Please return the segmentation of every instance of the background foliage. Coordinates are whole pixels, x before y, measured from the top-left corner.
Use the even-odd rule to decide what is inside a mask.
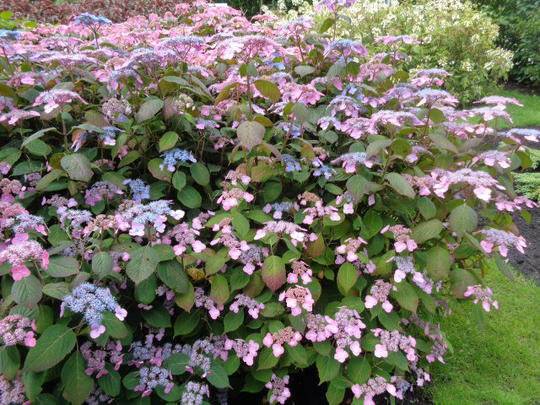
[[[422,42],[422,46],[414,47],[408,52],[411,58],[408,68],[415,69],[430,67],[439,67],[450,72],[454,75],[447,80],[446,87],[452,91],[460,94],[461,101],[469,102],[494,88],[500,80],[505,78],[511,67],[512,54],[496,45],[499,30],[496,24],[483,13],[478,11],[470,2],[458,0],[426,0],[412,1],[360,0],[343,12],[350,19],[339,23],[339,36],[357,38],[374,51],[385,50],[384,46],[374,45],[374,38],[381,35],[411,35]],[[306,1],[299,11],[291,10],[288,14],[291,19],[300,16],[312,16],[320,23],[328,14],[322,14]]]
[[[511,74],[513,79],[524,84],[532,85],[538,87],[540,86],[540,0],[476,0],[475,3],[479,3],[500,27],[501,31],[498,42],[501,46],[514,52],[514,67]]]

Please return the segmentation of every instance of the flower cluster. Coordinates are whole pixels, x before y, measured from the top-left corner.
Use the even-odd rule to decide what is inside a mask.
[[[31,321],[27,318],[20,315],[9,315],[0,320],[0,336],[5,346],[12,346],[21,343],[28,347],[32,347],[36,345],[35,332],[36,326],[35,322]]]
[[[81,313],[91,329],[90,336],[95,339],[105,332],[106,328],[103,324],[103,312],[108,311],[113,312],[117,319],[123,321],[127,315],[127,311],[118,304],[108,288],[97,287],[90,283],[83,283],[73,289],[72,293],[64,298],[62,304],[62,312],[66,308],[75,313]]]

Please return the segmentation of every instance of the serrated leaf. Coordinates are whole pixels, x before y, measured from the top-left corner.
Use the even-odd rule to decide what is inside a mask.
[[[273,103],[277,103],[281,97],[281,93],[279,89],[275,83],[265,80],[260,79],[254,82],[255,86],[260,93],[264,96],[270,99]]]
[[[475,210],[466,204],[463,204],[453,209],[450,214],[449,219],[450,226],[451,230],[455,232],[458,236],[462,237],[466,234],[476,230],[478,222],[478,216]]]
[[[152,99],[144,102],[141,106],[135,117],[137,123],[140,123],[144,121],[148,120],[152,118],[163,108],[164,104],[163,100],[156,99]]]
[[[30,275],[20,280],[14,282],[11,291],[11,293],[15,302],[27,308],[33,308],[41,300],[42,296],[42,286],[40,282],[34,275]]]
[[[397,285],[397,291],[393,291],[391,294],[397,301],[400,305],[402,307],[410,311],[415,313],[417,309],[418,305],[419,299],[418,295],[413,287],[405,281],[403,281]]]
[[[372,142],[367,146],[366,151],[367,157],[370,157],[376,155],[382,150],[390,146],[394,141],[391,139],[379,139]]]
[[[196,329],[201,319],[201,315],[199,311],[193,311],[191,312],[181,312],[176,319],[174,325],[174,336],[181,336],[188,335]]]
[[[423,243],[430,239],[438,237],[444,228],[442,222],[436,219],[429,220],[418,225],[414,228],[412,234],[412,238],[419,244]]]
[[[75,345],[76,341],[76,337],[73,331],[69,328],[63,325],[53,325],[46,329],[38,340],[36,345],[29,350],[24,365],[24,371],[39,372],[47,370],[53,367],[65,358],[71,351]]]
[[[207,381],[213,386],[217,388],[229,388],[229,379],[225,369],[221,363],[215,360],[212,364],[209,375],[207,377]]]
[[[354,266],[348,262],[341,265],[338,271],[337,278],[337,285],[340,292],[344,295],[348,295],[351,290],[354,286],[359,276],[358,272]]]
[[[217,274],[212,278],[211,285],[210,298],[217,304],[221,306],[225,304],[229,298],[230,292],[227,279],[221,274]]]
[[[274,356],[272,349],[265,347],[260,351],[258,358],[258,370],[262,370],[271,369],[278,363],[279,359]]]
[[[261,144],[264,138],[265,133],[265,129],[263,125],[258,122],[254,121],[244,121],[238,126],[237,130],[237,134],[240,144],[249,151],[250,151],[256,146]]]
[[[281,257],[275,256],[270,256],[265,259],[262,270],[262,278],[265,284],[274,292],[278,290],[286,281],[286,273],[285,266],[282,261]]]
[[[64,386],[63,395],[64,398],[74,405],[81,405],[88,397],[94,386],[94,382],[92,378],[86,375],[85,371],[86,367],[85,361],[79,352],[76,352],[71,355],[62,368],[61,379]]]
[[[46,189],[50,184],[64,175],[65,175],[65,171],[58,169],[53,169],[52,171],[48,173],[40,179],[36,185],[36,190],[41,191]]]
[[[159,262],[159,257],[152,247],[147,246],[145,247],[141,247],[137,249],[131,254],[131,258],[126,269],[126,273],[131,280],[138,284],[154,273]]]
[[[62,256],[60,257],[54,257],[50,258],[49,264],[47,268],[46,272],[53,277],[58,278],[66,277],[79,273],[79,264],[77,260],[73,257]]]
[[[349,378],[353,383],[361,385],[365,384],[369,379],[371,375],[371,367],[369,361],[364,357],[353,357],[348,361],[347,374]]]
[[[87,182],[92,178],[93,174],[91,167],[90,162],[86,156],[81,154],[75,153],[63,157],[60,162],[61,166],[72,180]]]
[[[163,364],[163,368],[165,368],[170,371],[172,375],[178,375],[182,374],[186,372],[186,368],[188,364],[190,359],[186,354],[182,353],[175,353],[170,356],[165,360]]]
[[[163,262],[159,263],[157,267],[157,275],[166,286],[170,288],[174,291],[181,294],[187,293],[189,288],[189,280],[187,275],[178,262],[174,260],[175,261],[171,261]]]
[[[338,376],[340,370],[341,364],[333,358],[324,356],[318,356],[316,362],[316,366],[318,371],[320,383],[328,382],[331,381]]]
[[[113,272],[113,262],[111,257],[108,252],[99,252],[93,255],[92,262],[92,272],[97,275],[100,280]]]
[[[388,173],[385,177],[388,182],[392,188],[400,194],[412,199],[416,195],[414,190],[411,185],[406,178],[398,173],[391,172],[393,173]]]
[[[452,264],[452,258],[448,250],[441,247],[436,246],[426,252],[426,269],[430,278],[434,281],[439,281],[444,280],[448,278],[449,271]]]
[[[243,324],[244,320],[244,311],[243,309],[235,313],[231,311],[226,314],[223,321],[224,323],[224,333],[227,333],[232,332],[236,330]]]

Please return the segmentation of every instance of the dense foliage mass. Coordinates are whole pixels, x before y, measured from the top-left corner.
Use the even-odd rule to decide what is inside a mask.
[[[520,82],[538,87],[540,86],[540,0],[476,0],[475,3],[480,3],[489,14],[501,28],[501,33],[499,42],[504,48],[514,51],[514,67],[512,71],[512,78]]]
[[[407,69],[423,69],[437,67],[452,73],[445,86],[451,91],[460,94],[460,101],[467,103],[488,93],[500,80],[505,78],[512,66],[512,53],[496,46],[499,28],[490,18],[473,7],[470,2],[459,0],[405,0],[401,1],[373,0],[360,0],[346,9],[343,13],[345,17],[339,19],[337,35],[344,38],[352,38],[360,41],[375,53],[389,50],[387,44],[375,42],[376,37],[388,35],[409,35],[421,42],[422,46],[411,46],[408,52],[410,59],[405,65]],[[298,11],[290,10],[287,14],[291,20],[300,16],[311,16],[320,24],[332,14],[320,10],[309,1],[305,1]]]
[[[37,27],[31,31],[0,31],[0,235],[1,312],[0,403],[93,404],[106,402],[205,404],[215,390],[231,387],[253,393],[267,389],[269,402],[287,402],[289,374],[316,366],[330,404],[339,404],[347,395],[356,404],[372,404],[377,395],[401,396],[430,380],[430,364],[442,361],[448,346],[436,320],[447,314],[449,299],[472,299],[487,311],[498,306],[482,276],[497,267],[505,271],[507,250],[526,247],[509,214],[535,205],[514,193],[511,171],[530,164],[521,139],[537,141],[539,130],[498,131],[489,127],[494,118],[510,119],[504,107],[514,99],[487,96],[468,110],[456,110],[457,99],[441,87],[450,74],[442,69],[424,69],[409,75],[403,50],[418,41],[406,36],[385,36],[376,40],[391,50],[371,56],[359,41],[333,39],[332,19],[317,28],[308,17],[284,23],[262,15],[250,22],[235,9],[197,1],[159,17],[136,17],[120,24],[84,13],[67,25]],[[353,0],[325,0],[324,6],[337,14]]]

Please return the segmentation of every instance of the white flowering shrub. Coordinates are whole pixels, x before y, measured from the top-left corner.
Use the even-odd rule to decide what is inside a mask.
[[[422,42],[420,46],[412,46],[408,51],[407,69],[413,70],[438,67],[452,73],[451,77],[446,80],[447,89],[460,95],[460,101],[467,103],[488,93],[500,80],[505,79],[512,66],[512,53],[497,46],[498,27],[490,18],[467,1],[457,0],[420,0],[416,1],[378,0],[361,0],[345,8],[339,21],[337,35],[344,38],[352,38],[360,41],[373,52],[388,51],[388,47],[383,44],[375,44],[375,38],[386,35],[408,35]],[[299,16],[308,16],[313,18],[320,24],[328,18],[332,18],[332,13],[322,12],[309,2],[305,1],[297,10],[278,9],[277,14],[293,20]],[[268,14],[277,11],[274,9],[267,9]]]
[[[0,307],[0,404],[164,404],[201,405],[223,390],[267,393],[268,402],[285,404],[293,394],[288,387],[289,376],[308,368],[316,369],[329,403],[374,404],[374,398],[385,395],[400,398],[430,380],[430,365],[443,361],[448,345],[437,321],[448,314],[448,302],[469,299],[488,311],[499,306],[482,276],[498,267],[504,270],[509,249],[525,250],[526,242],[513,224],[511,214],[536,204],[514,193],[512,171],[530,163],[521,141],[538,141],[540,130],[495,131],[490,123],[510,117],[504,108],[517,100],[487,96],[465,111],[456,108],[459,99],[441,88],[450,73],[437,68],[407,72],[404,50],[420,44],[409,36],[385,36],[375,39],[393,51],[371,55],[358,40],[333,40],[333,22],[318,27],[308,17],[286,23],[262,15],[250,21],[233,8],[200,1],[179,5],[174,13],[136,17],[115,25],[105,18],[84,13],[65,26],[38,26],[30,31],[0,31],[0,272],[2,301]],[[340,14],[353,0],[326,0],[322,6]]]

